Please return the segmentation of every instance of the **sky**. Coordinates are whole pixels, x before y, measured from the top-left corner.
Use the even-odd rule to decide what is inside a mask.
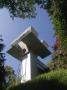
[[[38,6],[37,9],[37,14],[36,18],[32,19],[33,18],[29,19],[27,19],[15,18],[13,21],[11,17],[10,19],[10,15],[8,10],[4,8],[5,9],[0,9],[0,34],[1,34],[3,39],[4,39],[5,48],[6,58],[6,65],[12,66],[16,72],[19,72],[19,67],[21,62],[19,62],[19,61],[8,54],[6,52],[9,48],[10,47],[10,43],[15,39],[22,33],[23,33],[24,30],[30,26],[33,26],[35,30],[39,33],[39,39],[45,40],[49,46],[49,49],[52,50],[51,48],[54,42],[54,34],[53,25],[51,23],[50,18],[47,13],[46,10],[40,9]],[[52,58],[48,57],[46,60],[46,58],[42,60],[42,61],[46,63],[46,62]]]

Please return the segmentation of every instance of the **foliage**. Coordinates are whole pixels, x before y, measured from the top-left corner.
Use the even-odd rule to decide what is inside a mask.
[[[8,90],[9,87],[14,86],[18,84],[19,84],[19,80],[14,71],[12,67],[8,66],[5,67],[6,75],[6,89]]]
[[[12,87],[8,90],[29,90],[27,89],[32,90],[36,90],[34,89],[38,90],[36,89],[41,90],[67,90],[67,70],[61,69],[60,70],[54,71],[52,71],[46,74],[41,74],[43,75],[39,76],[35,79],[26,83],[18,85],[19,86]]]
[[[0,90],[5,90],[7,87],[7,89],[12,86],[17,85],[19,82],[20,84],[19,79],[15,74],[14,70],[9,66],[5,66],[5,54],[3,52],[4,46],[2,37],[0,35]]]
[[[0,0],[0,8],[4,8],[4,7],[8,9],[10,12],[10,16],[14,18],[14,17],[27,18],[25,17],[30,18],[32,17],[33,19],[36,15],[36,11],[35,13],[36,9],[36,6],[39,5],[42,7],[43,5],[44,2],[45,4],[45,0]]]
[[[57,34],[60,38],[61,42],[60,48],[59,46],[58,51],[59,53],[61,51],[63,55],[64,59],[65,57],[67,61],[67,12],[66,14],[67,7],[67,3],[66,5],[67,1],[65,0],[47,0],[47,2],[45,6],[46,9],[50,16],[52,20],[52,22],[56,31],[56,36]],[[57,53],[57,57],[58,56],[61,54]]]
[[[0,90],[4,90],[5,86],[5,76],[6,74],[4,66],[5,57],[3,51],[4,47],[3,40],[0,36]]]
[[[59,59],[55,60],[54,60],[48,63],[48,68],[49,66],[50,70],[56,70],[62,68],[67,69],[67,61],[62,59],[60,60],[61,59],[57,60]]]
[[[35,15],[34,11],[35,9],[33,5],[34,1],[30,0],[0,0],[0,8],[6,7],[10,12],[10,16],[13,17],[23,17],[21,18],[30,17],[34,17],[35,16],[34,13]]]
[[[57,40],[54,45],[54,51],[55,49],[53,56],[54,54],[53,58],[54,62],[53,60],[51,64],[50,62],[50,68],[51,68],[57,69],[55,68],[59,66],[60,67],[67,68],[66,65],[67,67],[67,16],[66,18],[67,14],[66,12],[67,8],[67,3],[66,5],[67,1],[65,0],[47,0],[47,2],[44,8],[46,8],[46,9],[50,16],[52,20],[52,22],[56,31],[55,35],[56,33],[56,36],[60,37],[59,38],[59,43],[57,43]],[[51,66],[52,64],[52,67]]]

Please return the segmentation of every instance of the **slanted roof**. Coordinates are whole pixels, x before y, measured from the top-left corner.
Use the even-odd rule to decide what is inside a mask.
[[[50,51],[48,49],[48,45],[47,44],[42,42],[43,41],[40,41],[38,37],[38,33],[35,31],[33,27],[29,27],[25,32],[20,35],[17,39],[12,42],[11,47],[8,51],[8,53],[15,57],[15,58],[20,59],[26,54],[30,52],[34,53],[36,56],[41,56],[39,57],[43,58],[49,55],[50,53]],[[24,43],[26,47],[24,47],[25,50],[26,48],[26,52],[23,53],[23,50],[20,48],[23,48],[23,46]],[[22,47],[19,46],[20,41],[21,42],[23,43],[21,43]],[[29,50],[27,50],[27,49],[28,49]]]

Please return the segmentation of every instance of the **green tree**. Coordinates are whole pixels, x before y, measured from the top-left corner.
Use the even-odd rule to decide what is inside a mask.
[[[52,20],[53,26],[54,24],[55,31],[56,33],[55,34],[59,36],[61,42],[59,47],[58,48],[57,47],[58,51],[57,55],[60,55],[60,51],[62,56],[63,54],[64,59],[67,59],[67,16],[66,18],[67,14],[66,12],[67,8],[67,3],[66,5],[67,1],[65,0],[47,0],[47,2],[45,6],[46,9],[50,16]]]
[[[4,66],[5,57],[3,51],[4,47],[3,40],[0,35],[0,90],[4,90],[5,86],[5,82],[6,84],[5,80],[5,76],[6,74]]]
[[[20,81],[18,77],[16,75],[12,67],[8,66],[5,66],[6,76],[6,88],[7,90],[12,86],[14,86],[20,83]]]
[[[49,66],[52,70],[52,68],[55,69],[60,68],[64,67],[62,68],[67,68],[67,16],[66,18],[67,14],[66,12],[67,8],[67,3],[66,5],[67,1],[65,0],[47,0],[47,2],[44,8],[46,8],[46,9],[48,13],[51,18],[52,22],[54,26],[55,32],[55,36],[59,37],[58,43],[56,39],[56,41],[53,48],[54,48],[53,60],[50,64]]]
[[[30,18],[32,17],[32,18],[36,16],[36,11],[35,13],[36,9],[36,6],[39,5],[43,6],[43,3],[46,1],[44,0],[0,0],[0,8],[4,8],[4,7],[8,9],[10,12],[10,16],[13,17],[27,18],[25,17]]]
[[[0,0],[0,8],[4,8],[4,7],[8,9],[10,12],[10,16],[13,17],[23,17],[21,18],[30,17],[28,18],[33,17],[35,16],[34,13],[34,9],[33,2],[34,4],[33,0]]]

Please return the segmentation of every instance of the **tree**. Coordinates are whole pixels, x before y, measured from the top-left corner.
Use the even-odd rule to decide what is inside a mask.
[[[59,51],[60,53],[60,49],[62,53],[64,58],[66,57],[67,59],[67,47],[66,49],[67,45],[67,16],[66,18],[67,14],[66,12],[67,8],[67,3],[66,5],[67,1],[65,0],[47,0],[47,2],[44,8],[46,8],[46,9],[50,16],[52,20],[52,22],[54,26],[56,32],[54,33],[60,37],[61,43],[59,47],[58,48]]]
[[[11,69],[13,68],[9,66],[5,66],[5,54],[3,52],[4,46],[2,36],[0,34],[0,90],[4,90],[7,89],[12,86],[17,85],[19,82],[20,84],[19,79],[16,75],[13,69]]]
[[[27,18],[25,17],[29,18],[33,17],[32,18],[36,16],[36,11],[35,13],[36,9],[36,3],[38,5],[42,4],[40,5],[43,6],[43,3],[46,1],[44,0],[0,0],[0,8],[4,8],[4,7],[8,9],[10,12],[10,16],[13,17]]]
[[[67,7],[67,3],[66,5],[67,1],[65,0],[47,0],[47,2],[44,7],[47,11],[49,15],[51,18],[52,22],[54,26],[55,32],[55,38],[57,36],[55,44],[54,42],[53,50],[54,48],[53,60],[54,61],[50,62],[48,66],[49,66],[51,70],[56,70],[54,69],[62,68],[67,69],[67,12],[66,14]]]
[[[21,18],[30,17],[28,18],[33,17],[35,16],[33,12],[34,12],[34,8],[32,8],[33,6],[33,1],[31,0],[0,0],[0,8],[4,8],[5,7],[6,9],[7,7],[10,12],[10,16],[13,17],[23,17]]]
[[[6,84],[5,79],[5,75],[6,75],[4,66],[5,56],[4,58],[4,53],[2,52],[4,48],[3,40],[0,35],[0,90],[4,90],[5,86],[5,82]]]
[[[14,86],[20,83],[20,81],[18,77],[16,75],[12,67],[8,66],[5,66],[6,76],[6,90],[7,90],[12,86]]]

